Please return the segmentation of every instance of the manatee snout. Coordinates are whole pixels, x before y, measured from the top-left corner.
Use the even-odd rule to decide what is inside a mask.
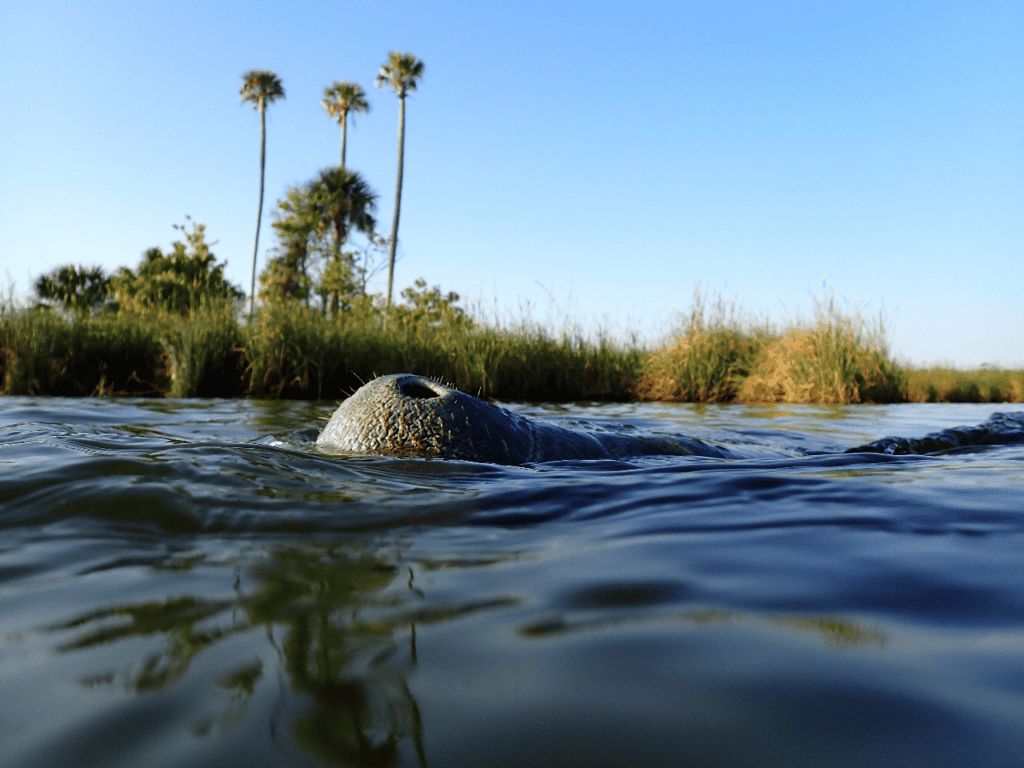
[[[340,405],[317,440],[317,446],[328,450],[346,453],[459,459],[507,464],[518,464],[533,460],[533,433],[528,420],[428,378],[412,374],[396,374],[378,378],[363,386]]]

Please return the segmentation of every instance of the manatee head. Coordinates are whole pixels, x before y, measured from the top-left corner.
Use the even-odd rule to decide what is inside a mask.
[[[535,433],[531,421],[428,378],[411,374],[398,374],[380,377],[364,385],[340,405],[316,441],[319,447],[333,452],[414,457],[433,457],[508,464],[517,464],[544,459],[535,450]]]

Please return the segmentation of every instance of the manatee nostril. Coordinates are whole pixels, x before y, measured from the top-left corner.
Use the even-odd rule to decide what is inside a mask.
[[[439,397],[439,394],[428,387],[415,381],[408,381],[399,385],[400,390],[404,396],[419,399],[427,399]]]

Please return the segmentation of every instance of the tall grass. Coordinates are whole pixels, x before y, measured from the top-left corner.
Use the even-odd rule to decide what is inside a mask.
[[[691,308],[678,329],[674,342],[649,358],[635,393],[643,399],[674,400],[697,402],[775,402],[836,403],[887,402],[902,400],[906,381],[901,370],[890,358],[883,319],[871,323],[859,313],[844,313],[838,308],[833,293],[816,301],[813,321],[794,320],[780,330],[766,319],[753,319],[719,295],[711,298],[697,287]]]
[[[236,396],[244,393],[246,388],[243,378],[244,364],[243,352],[239,345],[242,335],[236,310],[230,301],[203,300],[186,318],[161,312],[147,315],[152,328],[157,331],[161,350],[161,382],[166,382],[166,396],[173,397]]]
[[[335,397],[380,374],[405,371],[440,379],[466,391],[500,399],[537,400],[625,399],[638,374],[642,352],[623,349],[601,336],[594,343],[580,333],[555,336],[539,326],[525,321],[516,328],[485,325],[453,317],[437,319],[410,314],[386,316],[368,303],[329,319],[295,304],[264,307],[245,343],[250,393],[257,396]]]
[[[769,343],[763,345],[751,372],[739,390],[737,399],[749,402],[767,401],[771,402],[836,404],[896,402],[904,399],[905,373],[890,359],[884,319],[880,316],[872,322],[858,311],[844,312],[838,308],[833,292],[824,299],[815,298],[814,321],[794,320]]]
[[[698,288],[671,342],[653,353],[636,344],[615,343],[606,332],[587,333],[568,321],[556,331],[525,314],[513,320],[396,309],[386,314],[367,300],[331,318],[296,304],[270,304],[260,309],[252,325],[240,323],[236,309],[227,303],[203,303],[186,317],[157,311],[73,318],[54,310],[31,309],[0,299],[0,380],[3,394],[282,397],[312,399],[341,398],[377,375],[399,372],[417,373],[442,380],[464,391],[495,399],[540,401],[653,399],[704,402],[786,402],[845,403],[911,401],[1024,401],[1024,373],[993,370],[966,373],[948,369],[905,371],[890,359],[884,322],[840,309],[832,293],[816,301],[813,319],[795,319],[780,328]]]
[[[696,286],[690,312],[684,317],[673,344],[651,355],[644,365],[643,374],[634,391],[640,399],[698,402],[727,402],[735,399],[770,339],[771,333],[768,325],[755,326],[740,312],[734,302],[726,303],[720,295],[709,301],[708,294]]]
[[[987,367],[971,371],[965,371],[950,367],[933,367],[909,370],[906,397],[910,402],[993,402],[1024,403],[1024,372]]]
[[[155,395],[165,393],[164,376],[159,370],[162,348],[152,329],[143,318],[128,316],[113,321],[73,320],[55,312],[8,308],[0,313],[0,367],[3,394],[39,394],[73,396],[94,395]]]

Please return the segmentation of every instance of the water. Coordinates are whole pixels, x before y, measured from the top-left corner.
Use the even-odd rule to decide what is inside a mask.
[[[580,765],[823,766],[1017,766],[1024,749],[1024,444],[992,446],[932,457],[834,453],[886,435],[911,436],[985,420],[998,407],[927,405],[868,407],[510,406],[519,412],[602,429],[681,432],[723,445],[748,458],[732,461],[674,457],[510,467],[427,460],[326,456],[311,444],[334,405],[246,401],[130,401],[5,398],[0,400],[0,760],[3,766],[395,765],[466,766]]]

